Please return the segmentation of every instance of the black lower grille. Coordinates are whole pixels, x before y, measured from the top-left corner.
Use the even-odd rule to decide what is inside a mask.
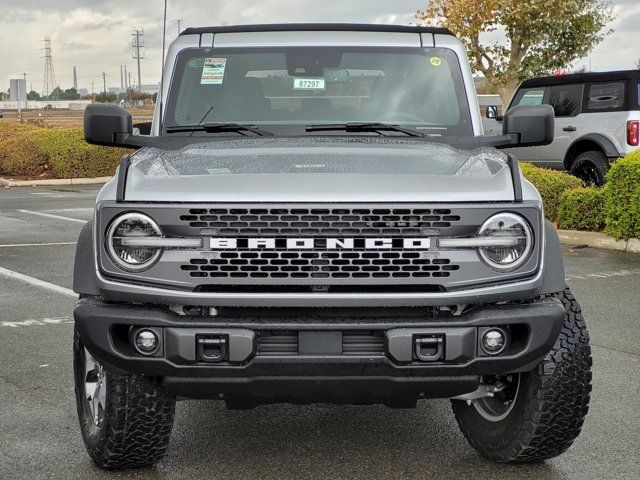
[[[383,331],[346,331],[342,333],[342,355],[347,356],[382,356],[385,352],[385,340]],[[257,356],[294,356],[299,354],[298,345],[298,332],[260,332],[258,335],[257,346]]]
[[[419,279],[430,278],[448,278],[461,267],[445,258],[434,258],[427,252],[389,251],[366,251],[272,252],[267,251],[251,252],[234,251],[236,252],[221,252],[211,259],[198,258],[190,260],[189,264],[180,265],[181,270],[193,278],[244,278],[267,279],[345,279],[413,278]]]

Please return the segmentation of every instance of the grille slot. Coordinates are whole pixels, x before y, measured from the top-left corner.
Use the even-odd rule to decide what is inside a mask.
[[[448,278],[461,267],[445,258],[430,258],[422,252],[386,251],[319,251],[309,252],[281,251],[221,252],[214,258],[207,261],[200,258],[190,260],[190,263],[181,265],[180,269],[191,277],[198,278],[210,277],[216,278],[293,279],[341,279],[412,278],[416,279],[433,278]]]
[[[462,219],[449,209],[422,209],[418,208],[394,209],[343,208],[335,209],[274,208],[270,209],[247,209],[215,208],[213,209],[192,209],[180,215],[180,222],[193,228],[213,230],[214,235],[240,236],[244,235],[261,236],[294,236],[303,235],[310,236],[337,235],[341,236],[392,235],[425,235],[425,229],[449,228]]]
[[[384,332],[380,331],[344,331],[342,334],[342,355],[349,356],[381,356],[385,354],[385,343]],[[257,356],[291,356],[298,355],[298,332],[259,332],[257,343]]]

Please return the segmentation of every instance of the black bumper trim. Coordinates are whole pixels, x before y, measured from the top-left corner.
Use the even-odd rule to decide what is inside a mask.
[[[423,319],[409,318],[357,318],[262,319],[258,317],[222,318],[178,316],[165,308],[104,303],[87,299],[79,301],[73,314],[83,342],[94,357],[113,371],[165,377],[165,381],[183,396],[208,397],[227,393],[237,395],[258,395],[259,390],[274,393],[278,384],[291,385],[290,392],[301,391],[314,392],[313,398],[323,398],[322,392],[333,392],[331,396],[339,396],[335,386],[345,387],[352,381],[354,388],[372,392],[372,387],[413,395],[447,397],[467,392],[478,380],[478,376],[531,370],[552,347],[560,332],[565,314],[562,304],[557,299],[550,298],[530,303],[477,307],[460,316],[427,317]],[[435,363],[399,362],[390,355],[371,356],[319,355],[255,356],[255,350],[241,363],[205,364],[178,349],[177,344],[192,346],[190,341],[166,342],[172,335],[165,334],[165,344],[156,357],[146,357],[124,350],[113,332],[132,326],[143,326],[186,335],[244,332],[276,331],[323,331],[378,330],[387,333],[414,329],[418,332],[464,332],[460,355]],[[527,337],[518,350],[495,357],[480,356],[475,341],[469,341],[468,331],[487,326],[517,326]],[[192,386],[191,395],[186,395]]]

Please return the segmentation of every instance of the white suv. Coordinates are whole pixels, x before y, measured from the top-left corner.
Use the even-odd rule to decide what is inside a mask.
[[[556,169],[566,170],[583,179],[586,184],[601,186],[610,167],[610,163],[637,150],[640,144],[640,71],[621,71],[616,72],[577,74],[534,79],[523,82],[512,99],[510,106],[547,104],[553,106],[556,115],[555,138],[552,144],[545,146],[520,148],[510,151],[521,160]],[[495,117],[496,107],[488,107],[487,112],[489,120],[486,125],[488,134],[501,127],[495,120],[501,121],[500,117]]]

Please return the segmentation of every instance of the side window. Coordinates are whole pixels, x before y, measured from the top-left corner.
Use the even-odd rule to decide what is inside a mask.
[[[603,83],[590,85],[588,95],[588,109],[597,111],[604,110],[618,110],[623,108],[625,99],[625,86],[623,82],[617,82],[613,83]]]
[[[512,106],[526,105],[529,106],[533,105],[535,106],[543,104],[544,92],[544,88],[542,87],[540,88],[527,88],[519,90],[516,95],[512,104]]]
[[[572,117],[577,115],[580,113],[582,100],[582,95],[584,87],[583,85],[562,85],[558,86],[550,87],[549,92],[549,103],[554,109],[556,117]]]

